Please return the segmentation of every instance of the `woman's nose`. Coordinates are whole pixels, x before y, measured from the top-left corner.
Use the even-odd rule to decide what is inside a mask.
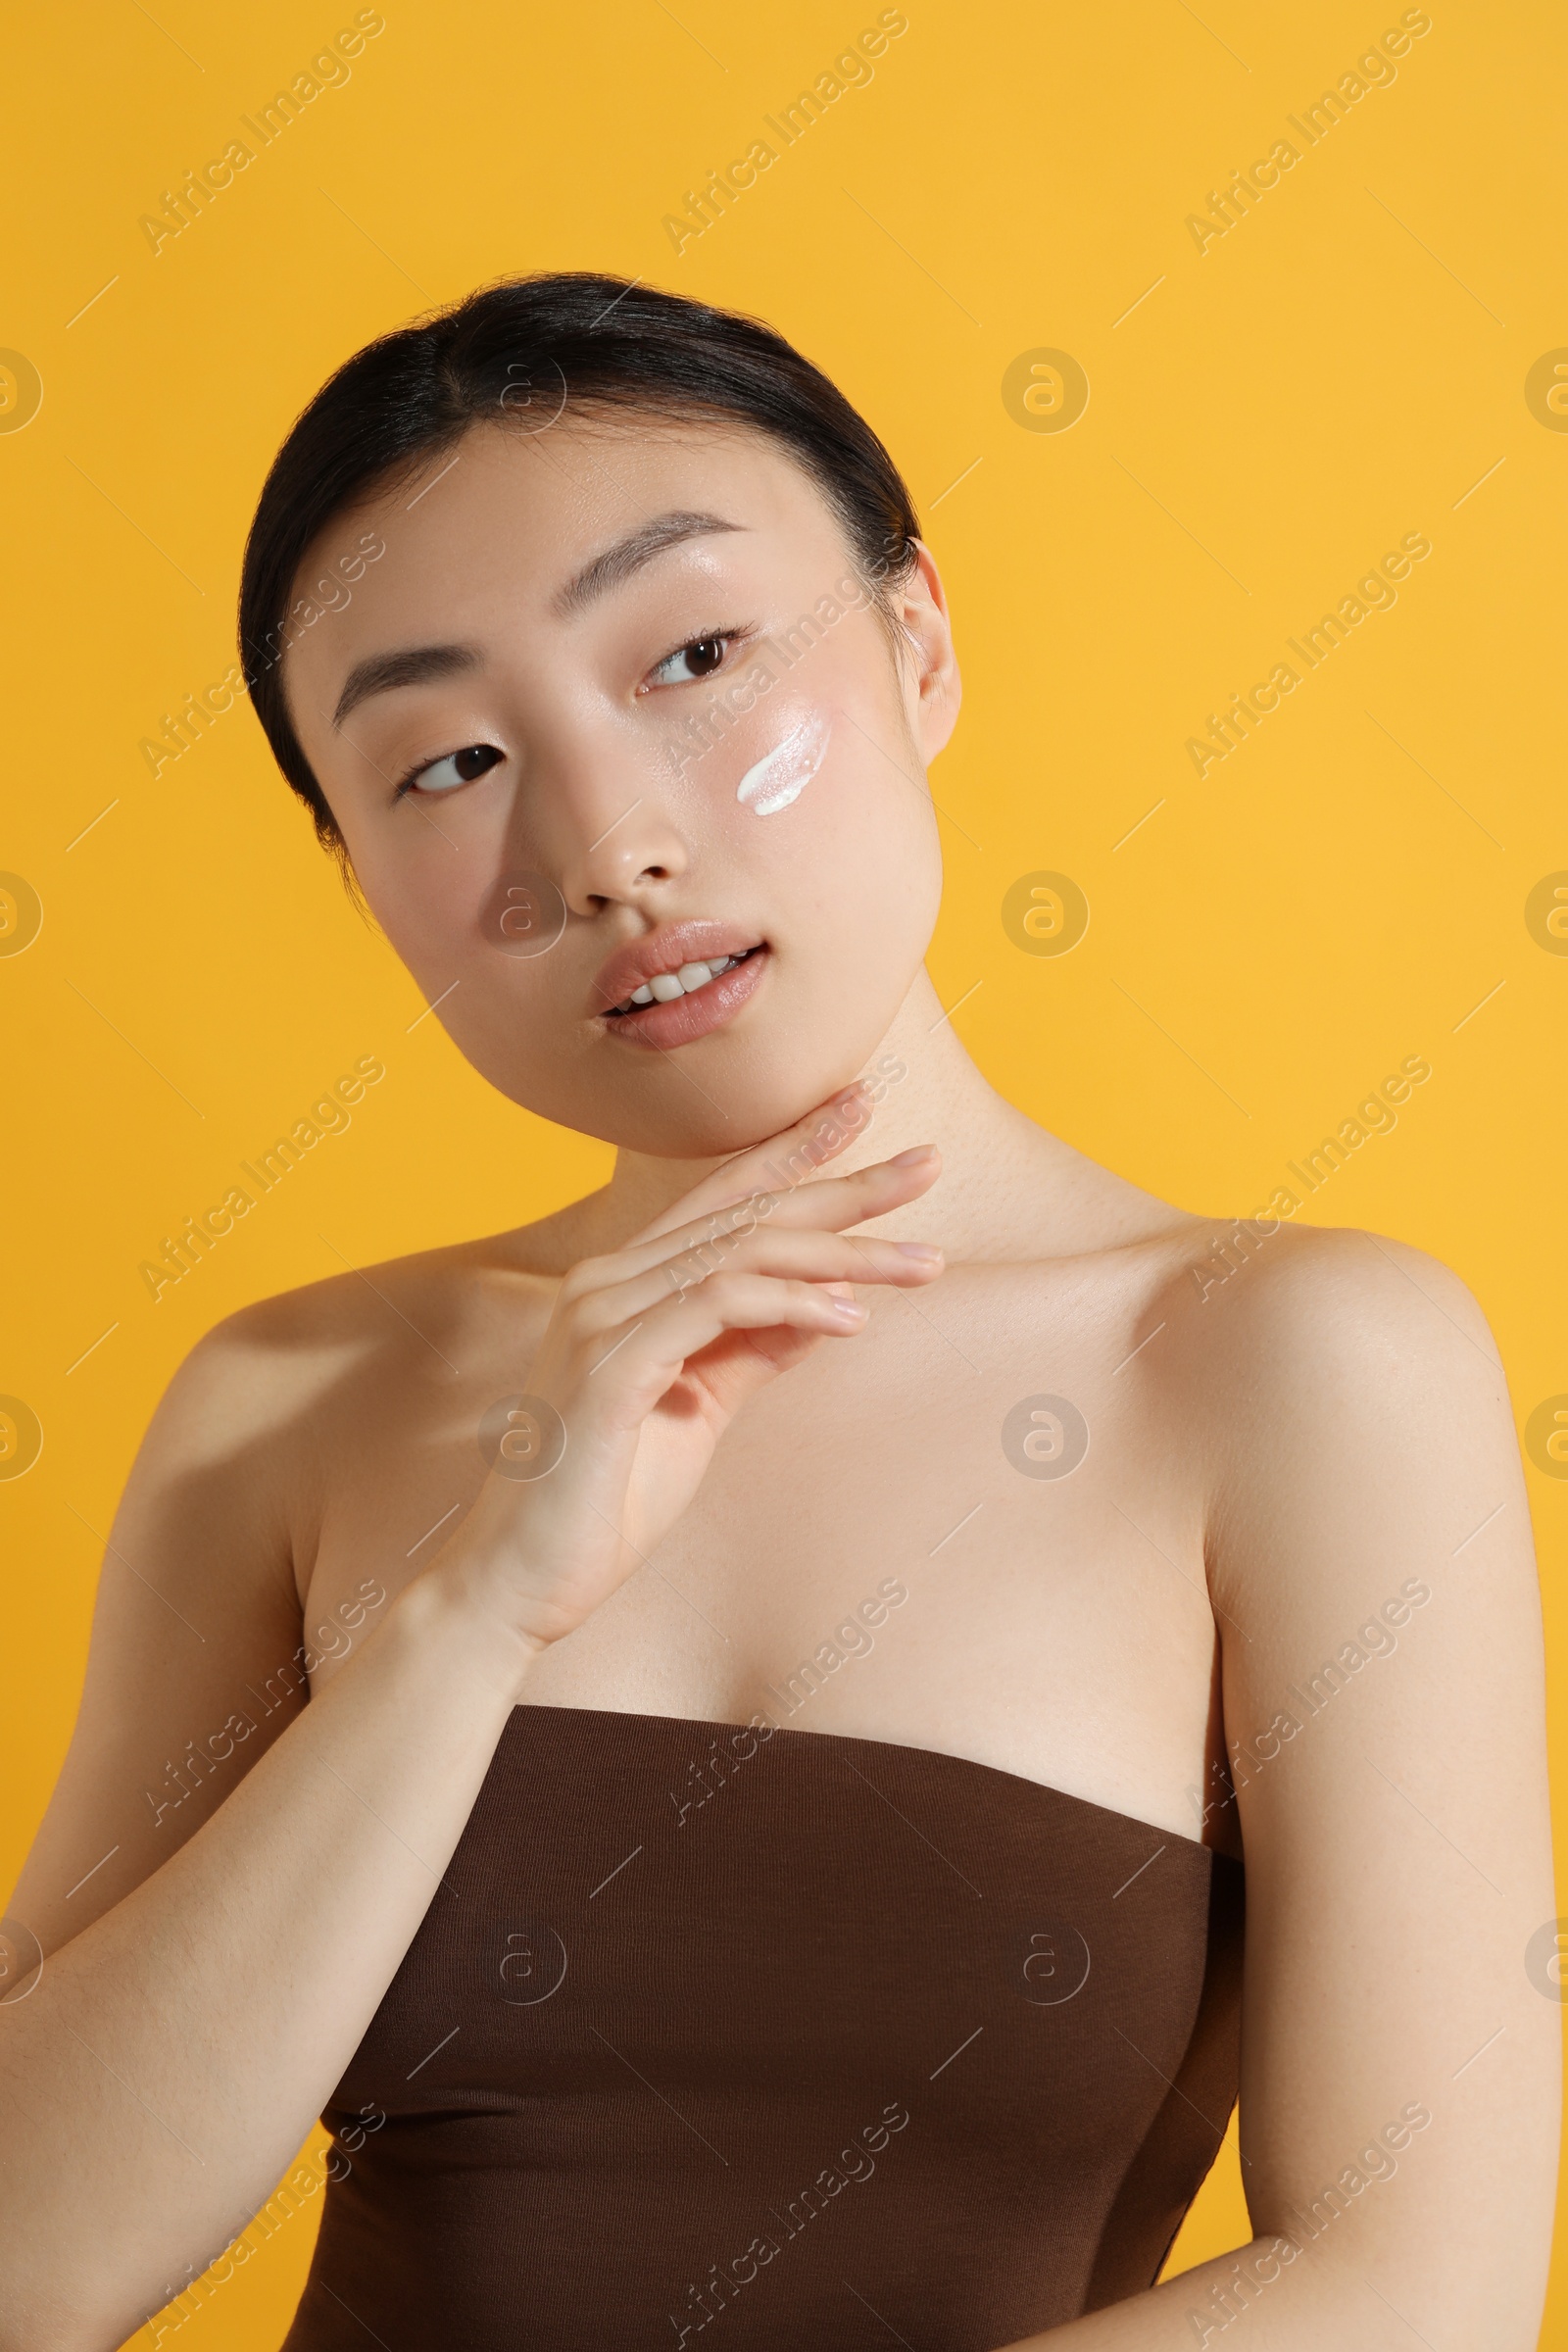
[[[650,886],[678,879],[691,863],[691,849],[673,815],[669,781],[623,759],[610,758],[590,770],[581,769],[555,797],[551,827],[554,868],[568,908],[577,913],[593,913],[604,904],[629,898]]]

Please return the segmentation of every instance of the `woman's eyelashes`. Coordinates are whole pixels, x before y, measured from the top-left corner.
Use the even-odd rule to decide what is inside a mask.
[[[493,745],[476,744],[409,770],[396,787],[394,799],[399,800],[412,790],[437,795],[449,793],[484,774],[505,756]]]
[[[662,660],[648,675],[645,685],[671,686],[700,682],[723,667],[733,649],[748,642],[757,631],[748,627],[716,630],[689,640]],[[506,756],[494,745],[476,744],[412,767],[394,788],[395,803],[413,791],[437,797],[453,792],[486,773]]]
[[[731,648],[743,643],[754,633],[749,629],[729,629],[711,632],[688,641],[661,661],[648,675],[649,685],[678,685],[699,681],[714,674],[723,664]]]

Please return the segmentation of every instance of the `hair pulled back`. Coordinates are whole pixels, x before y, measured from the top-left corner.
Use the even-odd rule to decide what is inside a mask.
[[[343,844],[330,808],[299,743],[283,692],[281,655],[320,614],[310,597],[294,595],[300,564],[324,526],[388,482],[416,471],[482,421],[538,433],[579,415],[636,412],[665,419],[742,424],[766,434],[804,467],[837,514],[855,561],[882,609],[914,563],[918,521],[907,490],[885,446],[830,379],[764,321],[617,277],[590,272],[558,272],[507,278],[370,342],[339,368],[297,418],[269,471],[246,542],[239,602],[239,657],[247,690],[282,774],[311,810],[320,843],[342,858]]]

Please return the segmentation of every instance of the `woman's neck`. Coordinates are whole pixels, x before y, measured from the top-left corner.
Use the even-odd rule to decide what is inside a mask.
[[[942,1174],[924,1197],[864,1230],[938,1244],[953,1261],[1005,1259],[1110,1246],[1170,1223],[1173,1212],[1039,1127],[997,1094],[971,1060],[922,965],[896,1018],[860,1075],[887,1082],[863,1131],[822,1167],[824,1176],[851,1172],[919,1144],[934,1143],[942,1154]],[[609,1185],[550,1221],[572,1255],[613,1250],[694,1188],[721,1160],[672,1159],[620,1150]]]

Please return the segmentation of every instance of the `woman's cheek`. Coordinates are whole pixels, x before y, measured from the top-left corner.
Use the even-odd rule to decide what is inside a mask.
[[[740,776],[734,787],[736,801],[758,818],[767,818],[793,806],[822,769],[832,738],[832,718],[826,710],[811,706],[782,709],[773,715],[778,730],[772,743]]]
[[[841,699],[820,694],[810,697],[784,688],[767,695],[688,772],[694,789],[693,820],[716,827],[745,860],[762,847],[771,859],[788,847],[819,851],[827,845],[844,846],[874,828],[885,841],[888,816],[897,821],[899,800],[912,799],[900,762],[879,749],[878,713],[856,718]]]

